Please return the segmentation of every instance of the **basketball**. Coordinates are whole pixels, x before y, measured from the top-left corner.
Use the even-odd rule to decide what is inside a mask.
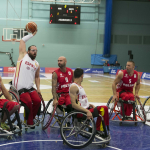
[[[27,23],[25,29],[26,27],[26,31],[28,31],[30,33],[34,33],[37,29],[37,24],[34,22],[29,22]]]

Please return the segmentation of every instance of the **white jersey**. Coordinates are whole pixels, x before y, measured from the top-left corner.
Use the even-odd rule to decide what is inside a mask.
[[[71,87],[72,85],[76,85],[78,87],[79,91],[78,96],[78,100],[80,104],[80,106],[86,109],[89,108],[89,104],[88,99],[84,90],[83,87],[75,83],[73,83],[69,86]],[[69,88],[69,92],[70,94],[70,90]]]
[[[35,74],[39,66],[39,64],[36,60],[32,60],[28,55],[27,53],[22,60],[18,61],[17,62],[16,70],[14,74],[13,80],[12,82],[13,86],[15,86],[17,90],[19,90],[23,88],[28,89],[32,88],[34,84],[35,76]]]

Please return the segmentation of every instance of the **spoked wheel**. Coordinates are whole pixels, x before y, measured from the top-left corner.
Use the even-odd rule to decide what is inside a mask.
[[[38,122],[39,120],[39,123],[42,123],[44,119],[45,105],[44,101],[41,94],[39,94],[39,96],[41,100],[41,109],[39,113],[39,117],[37,114],[35,118]]]
[[[87,118],[86,114],[81,112],[71,112],[66,116],[62,122],[61,127],[61,136],[64,142],[65,143],[69,146],[73,148],[82,148],[88,146],[93,140],[95,136],[96,129],[95,126],[95,122],[91,120],[87,120],[87,119],[84,120],[80,118],[77,118],[77,114],[83,115],[83,118]],[[66,126],[68,118],[70,118],[70,126]],[[91,132],[88,131],[91,130]]]
[[[140,99],[136,99],[135,101],[136,101],[135,105],[137,112],[138,115],[140,120],[138,121],[144,121],[145,124],[146,118],[146,117],[143,105],[142,104]],[[149,102],[150,104],[150,101]]]
[[[112,95],[107,103],[108,111],[109,115],[109,119],[110,119],[113,113],[114,106],[114,102],[112,102],[112,100],[113,96]]]
[[[150,97],[148,97],[145,101],[143,105],[144,110],[146,118],[146,121],[150,122]]]
[[[56,106],[54,109],[53,104],[53,99],[51,99],[47,104],[45,109],[44,116],[43,124],[42,128],[43,130],[47,129],[50,124],[52,121],[55,114],[56,108]]]
[[[15,93],[11,91],[9,91],[8,90],[9,94],[14,102],[17,102],[19,105],[19,100]],[[16,121],[16,117],[14,112],[10,117],[12,123],[14,123]],[[0,93],[0,98],[2,99],[6,99],[4,96],[3,92],[1,95]],[[20,110],[20,109],[19,107],[18,114]],[[7,122],[6,121],[6,123],[7,123]]]

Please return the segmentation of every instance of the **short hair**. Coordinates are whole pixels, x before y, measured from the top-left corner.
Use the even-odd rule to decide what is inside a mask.
[[[34,45],[32,45],[28,47],[28,51],[30,51],[32,46],[33,46],[37,47]]]
[[[82,76],[84,72],[83,69],[79,68],[76,68],[74,72],[74,78],[78,78]]]
[[[135,67],[135,65],[134,61],[130,60],[126,62],[131,62]]]

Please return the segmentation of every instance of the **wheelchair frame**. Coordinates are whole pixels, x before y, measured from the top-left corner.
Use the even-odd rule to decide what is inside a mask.
[[[9,114],[9,110],[8,112],[7,108],[3,108],[1,109],[0,107],[0,114],[1,112],[3,117],[3,113],[6,113],[7,119],[7,120],[8,121],[4,122],[10,126],[10,131],[5,130],[0,127],[0,132],[1,130],[0,136],[7,136],[7,139],[12,139],[12,135],[18,134],[20,137],[22,134],[22,128],[20,119],[19,114],[19,110],[14,113],[15,114],[15,118],[13,114],[10,116]],[[14,97],[13,92],[8,91],[10,92],[8,93],[13,97],[12,100]],[[13,123],[17,120],[18,124],[17,125]],[[2,97],[3,93],[2,94],[1,92],[0,97]],[[18,102],[18,99],[15,99],[16,101],[14,102]]]
[[[148,122],[150,122],[150,96],[147,98],[146,99],[143,104],[144,112],[145,110],[146,120]]]
[[[44,114],[43,126],[42,127],[43,130],[47,129],[49,126],[55,128],[60,128],[61,123],[65,116],[66,110],[65,112],[66,107],[65,109],[66,106],[62,105],[56,106],[58,107],[53,107],[53,99],[50,99],[46,106]],[[54,122],[52,125],[50,125],[54,117],[55,121]],[[60,107],[61,107],[61,109],[57,108]],[[58,123],[58,125],[55,124]]]
[[[134,122],[136,126],[137,124],[137,122],[141,122],[145,123],[146,119],[145,112],[141,102],[140,99],[135,99],[135,101],[127,100],[129,101],[124,101],[120,98],[119,97],[119,101],[116,101],[112,102],[112,100],[113,96],[112,95],[107,103],[107,105],[109,112],[109,119],[112,121],[119,121],[121,126],[122,124],[122,122]],[[133,110],[131,114],[132,118],[131,116],[131,120],[126,119],[124,111],[124,108],[123,103],[132,104],[133,106]],[[120,105],[119,107],[120,103],[122,108],[123,117],[121,119],[120,112]],[[113,117],[112,119],[111,117],[114,112],[115,115]],[[139,105],[136,104],[139,103]],[[118,119],[115,119],[116,118]]]
[[[43,123],[44,117],[45,108],[45,104],[43,99],[41,95],[39,93],[39,96],[41,100],[41,102],[43,106],[43,111],[39,110],[41,111],[38,113],[42,114],[42,119],[40,120],[38,115],[38,117],[36,116],[35,118],[36,122],[32,125],[27,125],[27,122],[25,118],[26,117],[25,114],[26,114],[25,111],[26,111],[24,107],[24,120],[21,120],[22,125],[24,125],[23,129],[24,127],[26,131],[29,127],[30,128],[37,126],[41,123]],[[10,90],[9,92],[13,93],[16,98],[16,100],[17,98],[19,102],[20,101],[19,103],[21,108],[22,107],[21,103],[19,94],[15,87],[11,85]]]
[[[91,120],[79,118],[75,117],[78,115],[76,114],[80,114],[84,115],[84,118],[88,118],[87,117],[86,113],[75,111],[73,111],[67,114],[62,122],[60,130],[61,132],[61,136],[63,140],[63,142],[67,144],[69,146],[73,148],[79,148],[77,149],[83,148],[87,146],[92,143],[92,144],[101,145],[102,147],[106,147],[106,143],[107,145],[111,139],[108,127],[106,131],[106,127],[102,116],[100,114],[99,116],[101,117],[104,130],[105,131],[103,131],[106,137],[104,138],[97,135],[96,134],[96,126],[94,120]],[[72,119],[71,126],[67,127],[66,125],[66,121],[68,117],[71,117]],[[73,138],[81,139],[81,141],[73,141]],[[66,132],[69,132],[68,134],[64,133]],[[68,140],[67,139],[67,138],[72,138]],[[76,145],[75,145],[76,143],[80,143]],[[74,144],[71,143],[74,142]],[[86,140],[87,138],[87,142]],[[70,132],[69,131],[70,129]]]

